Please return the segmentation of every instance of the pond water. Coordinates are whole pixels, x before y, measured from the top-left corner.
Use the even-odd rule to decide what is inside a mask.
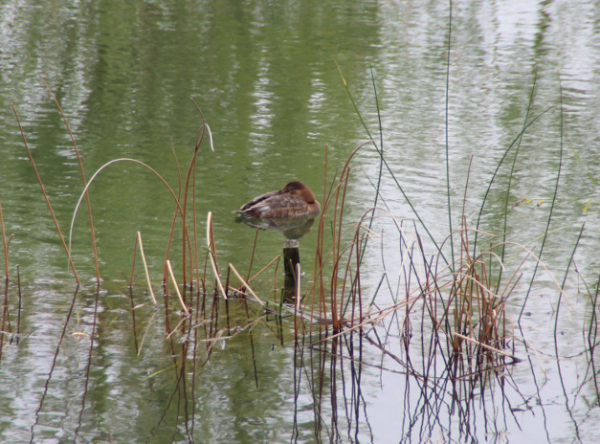
[[[443,1],[240,1],[0,2],[0,202],[10,254],[0,260],[9,277],[0,284],[5,309],[0,368],[0,441],[8,443],[117,442],[375,442],[431,442],[590,443],[600,441],[599,375],[596,362],[600,177],[600,6],[594,2],[503,1],[497,2]],[[225,301],[215,289],[209,264],[205,271],[207,214],[212,213],[215,247],[223,279],[229,262],[244,276],[256,273],[280,253],[283,237],[272,231],[256,231],[236,222],[232,212],[251,198],[298,179],[310,186],[323,205],[325,185],[337,180],[354,149],[364,144],[352,158],[344,210],[343,241],[348,246],[362,216],[376,204],[376,218],[363,220],[370,237],[360,264],[360,293],[365,310],[391,310],[357,329],[325,342],[323,324],[304,322],[305,334],[295,332],[301,320],[292,315],[280,317],[253,302]],[[440,246],[447,261],[461,257],[460,234],[446,238],[464,222],[480,236],[480,251],[507,237],[502,288],[514,288],[504,296],[504,354],[494,354],[494,370],[482,371],[476,358],[452,355],[443,333],[432,335],[432,323],[447,301],[445,288],[433,307],[424,296],[439,292],[418,286],[446,264],[437,253]],[[161,287],[175,204],[165,185],[140,164],[122,161],[105,168],[89,187],[99,259],[100,288],[96,292],[95,263],[85,202],[74,223],[72,255],[82,285],[78,288],[25,147],[13,106],[59,224],[66,237],[83,185],[72,139],[48,88],[56,95],[77,144],[87,177],[114,159],[132,158],[152,166],[175,190],[184,185],[203,116],[215,148],[211,151],[207,129],[195,164],[195,207],[199,257],[208,292],[202,301],[211,320],[169,335],[185,317],[173,293],[166,312]],[[303,270],[302,292],[310,295],[321,233],[325,251],[335,248],[333,211],[300,241]],[[251,288],[264,301],[276,302],[283,269],[281,263],[257,277]],[[128,288],[138,232],[142,235],[150,278],[160,303],[155,311],[138,253],[132,297]],[[324,267],[324,289],[342,289],[346,263],[336,272],[328,258]],[[177,279],[182,280],[182,236],[178,228],[169,255]],[[495,283],[499,264],[489,270]]]

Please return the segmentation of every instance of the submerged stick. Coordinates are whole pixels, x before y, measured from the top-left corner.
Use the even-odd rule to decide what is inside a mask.
[[[299,244],[298,240],[287,240],[283,242],[283,250],[284,272],[285,279],[284,280],[284,302],[292,302],[299,296],[296,288],[297,284],[300,280],[296,270],[300,263]]]

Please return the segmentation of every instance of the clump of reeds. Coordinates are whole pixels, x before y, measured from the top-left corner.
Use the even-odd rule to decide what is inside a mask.
[[[207,134],[213,150],[211,131],[198,107],[201,123],[192,155],[184,176],[174,153],[178,174],[178,186],[174,188],[152,167],[135,159],[124,158],[111,160],[99,168],[88,180],[86,176],[77,145],[66,118],[57,99],[46,85],[50,95],[62,115],[79,163],[83,187],[79,200],[74,209],[69,234],[65,236],[44,186],[43,173],[39,171],[29,146],[16,109],[13,107],[27,153],[69,262],[75,281],[75,289],[56,348],[55,355],[37,411],[35,423],[31,426],[31,442],[35,441],[35,428],[44,403],[57,360],[58,355],[74,310],[81,282],[71,251],[71,241],[76,218],[83,200],[87,204],[90,231],[96,268],[96,283],[92,326],[90,331],[85,383],[76,436],[81,428],[98,322],[98,310],[100,302],[100,275],[92,208],[88,192],[98,176],[108,168],[114,168],[125,163],[132,163],[144,169],[161,181],[173,198],[173,216],[170,235],[165,254],[162,292],[165,336],[172,354],[176,378],[181,382],[173,393],[172,398],[185,403],[187,409],[188,391],[194,392],[196,369],[207,361],[216,342],[239,333],[242,329],[230,327],[228,318],[222,322],[219,318],[220,300],[228,300],[227,291],[220,278],[221,273],[216,250],[210,212],[208,217],[205,249],[197,231],[196,184],[196,164],[203,141]],[[133,242],[133,266],[130,281],[132,331],[137,354],[142,353],[147,333],[158,324],[156,316],[159,304],[146,262],[142,233],[138,232]],[[8,241],[0,202],[0,221],[5,269],[4,304],[2,319],[2,332],[11,331],[8,298],[9,266]],[[141,301],[134,287],[134,277],[139,250],[148,295]],[[182,268],[175,273],[171,265],[171,248],[175,233],[179,228],[182,244],[180,262]],[[150,317],[144,316],[141,324],[136,314],[149,305],[153,311]],[[214,277],[214,291],[210,292],[210,276]],[[4,335],[0,335],[0,359],[4,340]],[[20,317],[17,319],[17,334],[19,330]],[[234,266],[227,267],[237,273]],[[188,374],[193,375],[188,382]]]
[[[193,396],[199,370],[210,358],[216,344],[247,330],[254,360],[252,327],[266,315],[274,315],[279,323],[275,334],[281,338],[281,320],[293,312],[296,337],[295,359],[318,370],[311,374],[316,406],[325,399],[323,381],[329,379],[333,410],[337,405],[338,370],[345,383],[344,363],[349,362],[353,390],[351,399],[344,399],[340,404],[353,406],[347,420],[356,425],[356,442],[362,399],[360,393],[363,341],[367,341],[384,356],[401,365],[406,373],[422,383],[424,388],[421,404],[432,410],[440,410],[449,383],[454,391],[452,400],[473,400],[476,387],[481,394],[489,385],[492,375],[501,375],[507,366],[515,363],[513,324],[509,311],[515,290],[522,278],[521,265],[510,273],[505,273],[506,223],[502,232],[489,235],[480,230],[481,214],[498,170],[513,147],[517,153],[520,138],[540,115],[524,123],[523,130],[507,150],[490,182],[475,227],[471,228],[463,205],[460,230],[452,230],[444,242],[438,243],[412,205],[387,162],[383,149],[381,130],[378,144],[372,139],[355,149],[340,170],[329,181],[326,160],[322,213],[319,220],[313,276],[306,294],[302,297],[300,285],[296,292],[296,305],[288,308],[275,300],[271,305],[251,288],[252,282],[273,264],[277,275],[279,256],[252,276],[253,259],[244,278],[233,264],[220,264],[212,221],[212,213],[208,212],[205,242],[197,231],[196,184],[196,163],[206,136],[210,139],[210,129],[198,108],[201,122],[193,152],[184,174],[175,155],[179,184],[174,188],[150,166],[134,159],[115,159],[105,164],[87,180],[74,138],[68,129],[80,164],[83,189],[73,215],[68,241],[59,225],[22,129],[24,143],[75,278],[76,287],[46,386],[47,390],[61,345],[73,311],[80,282],[70,248],[73,227],[80,205],[86,200],[96,267],[97,284],[80,424],[85,405],[98,313],[100,276],[88,190],[103,171],[124,163],[134,163],[158,178],[172,197],[173,214],[162,279],[162,312],[146,262],[142,233],[138,232],[133,242],[133,263],[130,284],[132,332],[137,353],[142,353],[148,332],[157,324],[157,312],[164,316],[164,337],[173,360],[173,369],[177,382],[169,403],[194,412]],[[404,287],[390,295],[385,307],[372,295],[365,299],[361,281],[364,253],[374,238],[372,224],[378,211],[394,220],[400,241]],[[358,220],[346,221],[346,202],[354,155],[371,144],[380,156],[380,170],[376,181],[374,204]],[[416,213],[411,237],[406,235],[404,223],[380,207],[379,186],[385,173],[389,174],[398,191]],[[0,201],[0,223],[2,230],[5,277],[2,332],[11,331],[8,295],[8,243]],[[244,309],[245,319],[238,325],[233,325],[228,314],[233,297]],[[180,270],[173,270],[171,246],[179,230],[181,242]],[[141,295],[135,287],[135,271],[142,266],[147,294]],[[522,246],[523,256],[542,266],[543,243],[537,258]],[[315,434],[321,434],[322,417],[316,414]],[[186,434],[193,435],[193,419],[189,425],[186,418]],[[153,313],[145,317],[137,315],[149,306]],[[400,338],[400,353],[397,346],[390,338]],[[45,391],[36,413],[42,412]],[[0,336],[0,359],[5,338]],[[420,233],[430,239],[426,247]],[[255,384],[259,380],[255,362]],[[258,232],[251,254],[253,258]],[[418,351],[418,366],[414,353]],[[468,411],[462,419],[468,421]]]
[[[484,394],[496,385],[502,387],[510,375],[507,368],[523,360],[515,354],[515,325],[519,324],[539,270],[546,272],[558,289],[557,321],[569,265],[562,285],[553,277],[542,260],[558,193],[562,159],[562,108],[559,165],[541,246],[534,251],[507,239],[512,175],[516,167],[522,138],[530,127],[553,107],[530,118],[536,84],[536,72],[522,129],[502,155],[484,193],[475,223],[469,226],[470,216],[463,205],[460,228],[454,231],[450,194],[450,177],[447,169],[449,235],[441,244],[432,235],[405,193],[384,155],[381,124],[378,141],[373,137],[363,120],[343,76],[343,83],[374,149],[380,156],[379,176],[375,181],[375,203],[360,220],[343,225],[346,192],[351,170],[349,164],[356,151],[352,154],[340,173],[325,187],[323,216],[320,221],[314,283],[309,304],[313,319],[327,334],[312,342],[311,357],[324,364],[322,353],[330,355],[330,377],[342,368],[345,361],[352,364],[352,386],[360,386],[361,346],[364,339],[380,350],[383,355],[399,365],[424,388],[417,406],[405,415],[407,424],[424,423],[424,430],[447,427],[438,419],[419,419],[423,411],[439,412],[451,394],[450,410],[459,412],[459,427],[463,437],[474,438],[471,423],[476,400],[483,400],[483,411],[486,416],[487,399]],[[402,291],[390,295],[391,305],[381,308],[372,294],[365,305],[361,283],[361,267],[364,251],[372,236],[371,224],[378,209],[379,187],[384,174],[389,176],[414,213],[416,221],[413,237],[406,236],[401,223],[397,223],[402,260],[401,271],[405,286]],[[495,233],[485,233],[480,227],[490,190],[496,187],[496,176],[507,169],[508,185],[504,191],[504,223]],[[361,404],[360,394],[353,393],[352,398],[341,401],[358,412]],[[596,337],[597,327],[596,316],[592,316],[587,338]],[[533,272],[523,286],[526,262],[533,262]],[[518,251],[509,264],[505,253],[509,247]],[[331,236],[332,248],[327,251],[323,248],[325,236]],[[400,353],[389,343],[400,337]],[[590,291],[590,298],[595,308],[598,292]],[[349,423],[359,421],[357,413],[346,418]],[[419,232],[429,239],[426,248]],[[568,263],[572,263],[579,238]],[[590,356],[595,348],[590,338]],[[512,260],[520,255],[521,261],[515,264]],[[519,319],[512,319],[520,307]],[[335,380],[330,391],[335,392]]]

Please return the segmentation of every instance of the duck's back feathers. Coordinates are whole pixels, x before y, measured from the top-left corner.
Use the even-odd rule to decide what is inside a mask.
[[[283,190],[278,190],[276,191],[272,191],[256,197],[242,206],[240,209],[235,211],[235,213],[240,214],[244,214],[252,212],[255,210],[259,210],[260,208],[264,208],[269,206],[268,202],[270,198],[275,196],[279,196],[283,194]]]

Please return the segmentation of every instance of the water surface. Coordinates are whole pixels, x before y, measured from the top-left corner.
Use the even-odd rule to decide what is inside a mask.
[[[3,2],[0,6],[0,198],[10,245],[10,320],[15,331],[18,295],[16,268],[18,263],[23,294],[20,344],[3,344],[0,435],[6,443],[29,442],[34,423],[34,442],[421,442],[429,437],[436,442],[596,442],[599,435],[597,378],[593,360],[598,264],[599,78],[599,10],[594,2],[454,2],[449,49],[449,6],[447,2],[308,1],[300,2]],[[442,393],[436,409],[421,414],[422,384],[404,375],[404,367],[365,342],[359,402],[353,384],[333,386],[326,375],[319,397],[301,373],[325,367],[309,348],[294,349],[293,321],[278,326],[272,318],[217,345],[206,365],[195,371],[194,412],[178,410],[172,396],[177,385],[162,312],[155,316],[139,267],[136,273],[137,333],[145,338],[139,356],[135,349],[127,284],[132,267],[135,233],[142,232],[153,283],[159,293],[174,207],[172,197],[155,177],[133,163],[119,163],[106,169],[91,187],[102,282],[98,308],[99,315],[86,393],[86,371],[95,305],[93,256],[85,212],[75,223],[73,254],[82,281],[59,353],[54,354],[76,289],[62,246],[30,164],[11,104],[15,107],[61,227],[66,231],[83,186],[69,133],[42,80],[57,96],[80,150],[88,178],[108,160],[131,157],[151,165],[177,189],[178,165],[185,174],[202,119],[191,99],[199,106],[214,136],[214,153],[205,139],[196,168],[198,229],[203,236],[207,211],[212,212],[219,260],[247,273],[256,232],[235,222],[231,212],[249,199],[298,178],[310,186],[322,202],[324,178],[332,179],[355,148],[372,138],[383,151],[388,166],[380,167],[380,154],[368,143],[355,156],[345,207],[348,230],[374,204],[380,168],[383,172],[377,203],[380,208],[362,266],[362,295],[382,307],[406,298],[396,221],[403,220],[409,237],[418,229],[430,259],[436,252],[413,207],[439,246],[450,232],[445,154],[448,146],[452,230],[460,227],[463,202],[468,225],[474,229],[488,183],[503,155],[527,123],[537,117],[519,144],[519,155],[511,175],[514,148],[497,175],[482,213],[480,230],[509,238],[539,254],[560,168],[559,190],[542,259],[550,273],[540,269],[520,323],[516,325],[536,262],[527,262],[520,270],[524,276],[506,309],[515,327],[515,354],[525,361],[505,370],[505,386],[493,378],[479,394],[480,410],[461,417]],[[260,232],[252,268],[257,271],[282,251],[280,234]],[[317,234],[315,229],[300,241],[306,292],[311,287]],[[398,332],[404,313],[390,323],[389,351],[402,356]],[[525,253],[512,246],[505,255],[507,274],[516,270]],[[254,289],[271,301],[273,270]],[[582,225],[586,224],[560,300],[563,278]],[[233,304],[228,315],[239,325],[247,323],[245,308]],[[171,254],[177,276],[181,276],[179,233]],[[358,417],[348,414],[347,406],[359,405]],[[332,404],[333,392],[349,403]],[[44,389],[56,355],[52,379]]]

